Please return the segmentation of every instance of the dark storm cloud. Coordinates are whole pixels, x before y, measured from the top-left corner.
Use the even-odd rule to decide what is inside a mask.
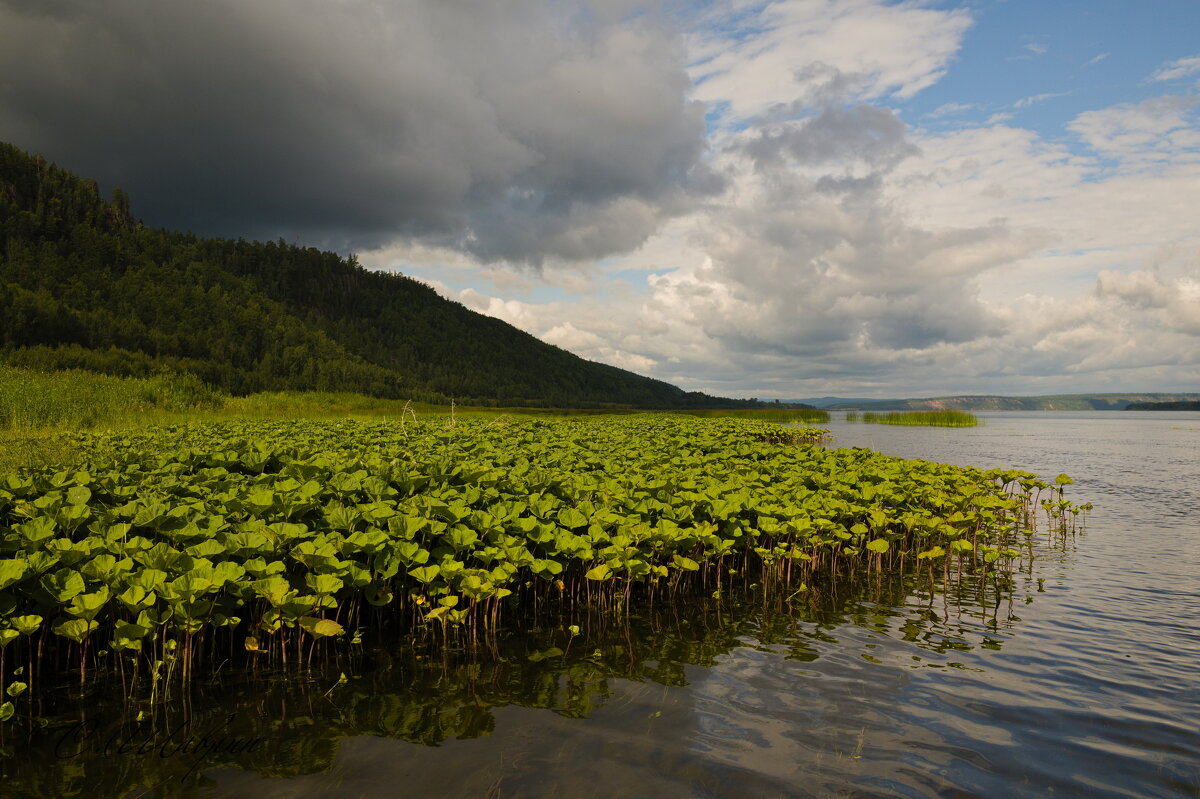
[[[689,100],[682,45],[644,13],[631,21],[610,3],[589,6],[527,0],[501,3],[418,0],[399,2],[96,0],[89,2],[0,2],[0,137],[133,195],[135,212],[152,224],[227,236],[288,237],[341,249],[368,248],[404,238],[457,246],[484,258],[540,263],[543,258],[588,259],[634,248],[668,216],[686,207],[690,193],[715,182],[698,162],[704,147],[703,108]]]

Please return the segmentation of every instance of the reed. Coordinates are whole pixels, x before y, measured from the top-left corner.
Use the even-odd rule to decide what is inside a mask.
[[[866,411],[862,414],[861,421],[867,423],[912,426],[966,427],[980,425],[977,417],[970,413],[956,410],[930,410],[928,411],[895,411],[886,413]]]
[[[0,365],[0,430],[76,429],[85,429],[155,412],[171,413],[220,407],[224,402],[224,396],[191,375],[166,375],[147,378],[120,378],[83,371],[40,372]]]

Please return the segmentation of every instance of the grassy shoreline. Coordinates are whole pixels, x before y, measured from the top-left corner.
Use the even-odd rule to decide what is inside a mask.
[[[0,469],[70,461],[73,446],[62,434],[71,432],[131,430],[158,425],[246,420],[371,419],[432,417],[457,419],[542,418],[617,416],[652,413],[666,413],[706,418],[736,418],[771,422],[808,424],[829,421],[829,413],[820,410],[756,409],[654,411],[634,409],[590,409],[443,405],[372,397],[353,393],[290,391],[263,392],[241,397],[226,395],[190,375],[167,375],[145,378],[116,377],[80,370],[41,372],[0,364]]]

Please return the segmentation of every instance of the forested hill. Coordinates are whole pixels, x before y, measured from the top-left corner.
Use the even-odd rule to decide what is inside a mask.
[[[829,398],[807,401],[818,407],[830,410],[848,409],[878,411],[903,410],[954,410],[977,411],[1056,410],[1121,410],[1139,403],[1158,401],[1196,401],[1200,396],[1194,393],[1130,393],[1115,393],[1026,396],[973,395],[951,396],[917,399],[884,399],[876,400]],[[804,403],[805,399],[788,402]]]
[[[444,403],[449,399],[486,404],[656,408],[743,407],[759,404],[686,392],[670,384],[583,359],[495,319],[473,312],[408,277],[371,271],[335,254],[283,244],[210,239],[144,227],[131,214],[128,197],[118,189],[105,202],[96,184],[0,142],[0,356],[11,363],[44,369],[81,368],[118,375],[143,375],[165,370],[190,372],[235,394],[282,389],[347,391]]]

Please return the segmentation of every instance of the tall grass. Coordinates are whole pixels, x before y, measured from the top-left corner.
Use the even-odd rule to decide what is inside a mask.
[[[896,425],[921,426],[962,427],[978,426],[979,420],[973,414],[962,411],[952,410],[931,410],[929,411],[896,411],[885,413],[867,411],[862,413],[861,422],[868,423]]]
[[[41,465],[69,461],[73,446],[61,434],[69,431],[137,426],[220,409],[225,400],[223,395],[192,375],[168,375],[145,378],[127,378],[108,376],[80,370],[45,372],[0,365],[0,468]]]
[[[130,417],[158,411],[179,412],[220,407],[225,402],[222,395],[192,375],[171,375],[146,378],[119,378],[78,370],[46,373],[0,365],[0,430],[35,430],[49,428],[84,429]]]

